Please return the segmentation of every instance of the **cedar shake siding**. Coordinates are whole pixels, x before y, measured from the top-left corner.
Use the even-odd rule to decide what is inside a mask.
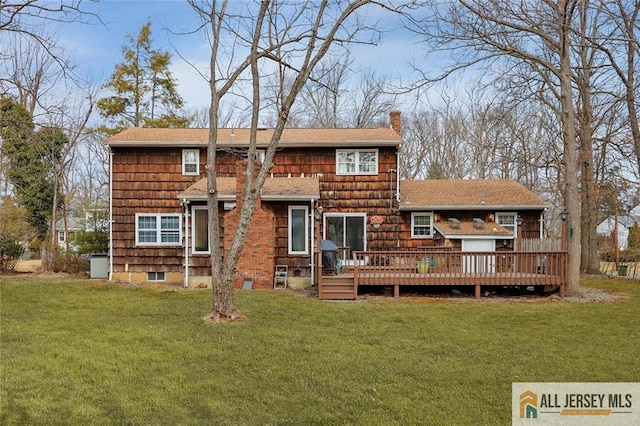
[[[241,286],[243,278],[252,278],[256,287],[271,287],[276,263],[290,266],[290,276],[310,277],[311,273],[312,254],[289,254],[289,207],[305,207],[312,218],[316,207],[321,206],[325,214],[358,213],[369,217],[379,215],[385,218],[379,230],[366,223],[367,248],[395,247],[399,239],[398,225],[400,218],[397,211],[397,151],[401,139],[392,129],[287,129],[277,152],[262,197],[261,206],[257,209],[238,269],[236,284]],[[206,132],[199,129],[129,129],[109,139],[108,144],[113,154],[112,194],[113,216],[112,234],[113,256],[113,279],[145,281],[147,273],[156,271],[171,274],[165,281],[181,283],[185,272],[185,209],[181,202],[188,200],[189,276],[192,283],[207,283],[206,277],[210,277],[209,253],[193,253],[192,206],[206,206]],[[239,143],[244,130],[237,130],[229,137],[238,139],[220,143],[215,161],[219,180],[219,197],[223,186],[228,193],[220,200],[221,244],[225,247],[231,239],[238,208],[225,211],[224,206],[236,202],[236,164],[246,158],[246,144]],[[136,214],[180,214],[180,243],[160,246],[136,244]],[[341,175],[337,173],[337,154],[338,150],[377,150],[377,174]],[[198,150],[199,156],[199,174],[182,175],[182,149]],[[315,191],[304,190],[305,197],[295,193],[300,183],[314,183]],[[274,194],[270,199],[267,186],[275,184],[284,188],[282,194]],[[309,218],[309,228],[320,230],[322,221]],[[257,263],[268,266],[265,270],[255,271],[251,268]],[[270,260],[263,259],[256,263],[257,253],[269,255]],[[316,247],[322,237],[318,232],[315,236]]]
[[[136,214],[175,214],[182,215],[183,210],[177,197],[178,193],[199,178],[198,176],[183,176],[181,171],[182,157],[182,150],[178,148],[157,148],[149,149],[127,148],[119,148],[113,152],[112,197],[113,221],[112,248],[114,273],[125,273],[118,275],[126,280],[129,273],[145,274],[153,271],[182,274],[183,256],[182,241],[172,245],[155,246],[151,245],[136,245]]]
[[[398,189],[397,161],[401,138],[393,128],[375,129],[285,129],[249,229],[234,281],[237,287],[248,277],[259,288],[272,288],[275,265],[289,265],[289,276],[311,277],[312,248],[301,249],[304,230],[312,231],[316,250],[321,240],[343,232],[351,247],[361,245],[367,250],[413,249],[434,246],[445,246],[460,249],[464,238],[495,240],[495,250],[513,250],[515,246],[513,228],[517,230],[519,238],[539,238],[541,231],[541,214],[549,205],[519,183],[509,180],[447,180],[401,181]],[[148,273],[161,272],[166,282],[181,283],[188,281],[190,286],[210,284],[210,255],[206,252],[194,252],[193,207],[205,207],[207,202],[206,171],[207,129],[165,129],[131,128],[111,137],[107,142],[112,154],[111,174],[112,210],[111,244],[112,280],[147,281]],[[240,208],[237,202],[243,191],[243,177],[249,133],[247,129],[220,129],[215,164],[218,182],[221,246],[227,250],[236,227]],[[171,215],[168,226],[176,226],[174,218],[179,218],[179,235],[171,228],[167,244],[136,242],[136,215],[157,215],[147,221]],[[290,212],[295,212],[297,220],[297,248],[290,248]],[[274,129],[259,131],[257,149],[264,150]],[[183,175],[183,150],[190,150],[189,170],[194,174]],[[401,125],[399,113],[395,112],[390,116],[393,127],[399,131]],[[380,216],[383,222],[376,228],[370,221],[372,216]],[[450,217],[462,222],[459,229],[450,226]],[[188,278],[184,261],[188,237]],[[513,224],[518,216],[524,221],[520,228]],[[377,156],[376,170],[371,159],[374,149]],[[363,225],[365,234],[364,242],[360,233]],[[199,156],[197,167],[194,160],[196,152]],[[339,158],[343,173],[338,172]],[[158,228],[159,237],[166,230]],[[203,231],[194,234],[202,239]]]

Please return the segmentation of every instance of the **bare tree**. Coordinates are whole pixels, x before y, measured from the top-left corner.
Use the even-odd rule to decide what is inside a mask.
[[[623,92],[621,98],[626,106],[628,123],[635,151],[637,170],[640,175],[640,121],[638,112],[640,95],[640,84],[638,77],[639,71],[637,65],[640,55],[640,28],[638,24],[640,17],[640,1],[608,0],[598,0],[598,6],[607,19],[600,25],[610,31],[602,37],[590,37],[589,41],[608,56],[610,66],[623,86]]]
[[[563,192],[567,209],[570,215],[567,222],[569,229],[568,257],[569,279],[567,290],[569,294],[579,293],[580,253],[580,220],[581,216],[576,144],[575,107],[573,95],[571,53],[571,36],[575,28],[573,24],[577,0],[543,1],[533,3],[525,1],[506,2],[495,0],[485,1],[461,0],[455,3],[444,5],[438,3],[430,10],[434,15],[423,21],[414,21],[414,29],[424,35],[434,48],[459,54],[459,60],[434,79],[442,79],[459,70],[481,63],[489,63],[495,66],[501,58],[507,57],[529,64],[533,70],[540,70],[537,75],[545,80],[547,89],[552,91],[558,98],[558,116],[562,125],[563,159]]]
[[[272,165],[277,146],[295,101],[316,67],[336,42],[342,45],[358,39],[362,42],[374,42],[377,32],[356,20],[356,14],[361,8],[385,5],[368,0],[359,0],[347,2],[322,1],[294,2],[265,0],[261,2],[241,4],[225,1],[202,4],[191,0],[192,5],[211,27],[211,55],[210,78],[211,94],[209,142],[207,158],[209,225],[213,290],[213,308],[207,318],[216,321],[237,319],[240,315],[233,301],[233,273],[241,252],[261,188]],[[279,75],[278,99],[279,110],[272,137],[267,147],[263,163],[259,166],[248,160],[245,172],[246,191],[236,196],[243,199],[237,229],[228,251],[224,256],[219,244],[218,203],[215,168],[217,133],[221,100],[237,85],[246,83],[251,105],[250,143],[247,157],[254,158],[258,126],[261,120],[262,87],[264,75]],[[364,35],[370,38],[358,38]]]

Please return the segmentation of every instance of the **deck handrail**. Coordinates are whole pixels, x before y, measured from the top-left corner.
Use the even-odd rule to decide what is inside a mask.
[[[405,251],[353,251],[354,285],[379,285],[383,283],[390,285],[449,285],[453,284],[468,285],[544,285],[567,286],[567,251],[531,251],[527,252],[517,251],[472,251],[430,250],[426,252],[403,250]]]

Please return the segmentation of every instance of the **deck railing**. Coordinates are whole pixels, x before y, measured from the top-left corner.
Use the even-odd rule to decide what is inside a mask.
[[[429,250],[428,252],[414,251],[362,251],[353,253],[354,275],[354,285],[471,285],[543,285],[562,286],[567,284],[567,251],[529,252],[479,252],[443,251]]]

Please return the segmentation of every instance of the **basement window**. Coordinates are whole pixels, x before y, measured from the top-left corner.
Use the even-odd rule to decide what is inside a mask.
[[[165,281],[165,272],[147,272],[147,281],[154,281],[156,282],[161,281]]]

